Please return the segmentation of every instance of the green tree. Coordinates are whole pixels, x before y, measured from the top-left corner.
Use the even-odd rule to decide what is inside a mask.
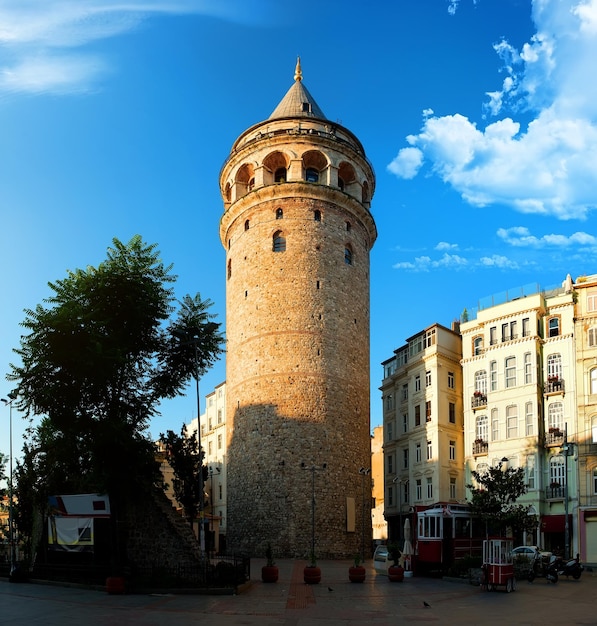
[[[472,513],[485,523],[488,534],[505,535],[507,527],[511,527],[514,533],[535,528],[537,524],[536,517],[528,514],[528,507],[517,503],[518,499],[528,491],[525,483],[524,468],[518,468],[504,467],[504,462],[500,461],[499,463],[483,472],[471,471],[475,484],[466,485],[473,492],[470,503]]]
[[[172,485],[175,498],[181,505],[191,527],[199,509],[201,494],[201,484],[205,482],[207,468],[202,465],[204,454],[200,449],[196,430],[188,436],[184,423],[180,435],[175,434],[172,430],[168,430],[166,434],[160,434],[160,440],[165,448],[168,462],[172,468],[174,474],[173,485]],[[199,471],[203,472],[203,481],[200,480]]]
[[[27,310],[22,326],[28,331],[15,351],[21,360],[21,364],[12,364],[8,379],[17,384],[18,397],[14,404],[26,417],[45,416],[39,428],[34,430],[29,448],[28,471],[35,469],[39,480],[46,480],[45,489],[86,489],[110,494],[113,513],[143,494],[160,480],[155,457],[155,447],[147,432],[151,418],[157,416],[160,401],[181,394],[191,377],[200,375],[218,359],[222,349],[223,338],[208,311],[212,303],[198,296],[184,296],[178,315],[173,319],[175,299],[172,286],[176,278],[161,260],[155,244],[145,244],[138,235],[125,244],[114,238],[105,260],[97,266],[68,272],[65,278],[49,284],[53,295],[33,310]],[[195,337],[193,346],[185,345],[176,337],[182,331]]]

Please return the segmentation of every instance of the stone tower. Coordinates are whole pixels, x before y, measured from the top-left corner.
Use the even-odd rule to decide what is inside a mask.
[[[236,140],[220,174],[220,187],[224,202],[219,234],[226,251],[226,332],[227,336],[228,502],[227,538],[229,550],[262,556],[268,542],[278,556],[308,556],[314,541],[317,557],[345,557],[360,551],[362,543],[368,555],[371,535],[370,476],[358,470],[370,468],[370,334],[369,254],[378,233],[369,208],[375,185],[375,175],[359,140],[348,129],[327,119],[302,82],[300,59],[295,70],[295,81],[268,119],[249,128]]]

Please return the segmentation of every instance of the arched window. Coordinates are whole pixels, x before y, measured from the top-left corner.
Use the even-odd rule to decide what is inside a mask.
[[[487,415],[480,415],[476,417],[475,430],[475,436],[476,440],[484,442],[488,442],[488,420]]]
[[[483,344],[484,346],[483,338],[482,336],[478,336],[473,339],[473,355],[476,356],[482,354],[483,350]]]
[[[556,353],[548,355],[547,360],[547,369],[548,379],[557,379],[561,378],[562,372],[562,363],[561,354]]]
[[[338,183],[339,189],[343,191],[345,188],[345,184],[343,179],[339,177],[338,178]]]
[[[305,177],[305,181],[315,183],[319,182],[319,171],[316,169],[311,167],[306,169]]]
[[[314,213],[314,220],[318,222],[322,221],[321,220],[321,211],[319,210],[315,210]]]
[[[348,244],[345,248],[344,257],[345,264],[349,265],[353,265],[353,253],[352,249]]]
[[[564,457],[558,454],[551,457],[549,463],[549,476],[550,486],[553,488],[564,486],[565,482],[565,464]]]
[[[280,167],[281,168],[277,168],[274,174],[274,180],[277,184],[278,183],[286,182],[287,178],[287,172],[286,168]]]
[[[487,392],[487,375],[486,370],[480,370],[476,372],[475,371],[474,380],[475,387],[474,391],[485,395]]]
[[[558,316],[548,319],[548,336],[551,337],[560,336],[560,320]]]
[[[590,393],[593,394],[597,394],[597,368],[594,368],[590,370]]]
[[[286,249],[286,240],[284,236],[282,231],[276,231],[273,236],[273,252],[284,252]]]
[[[244,227],[245,231],[249,230],[250,224],[249,220],[246,220],[244,224]]]
[[[564,429],[563,406],[562,402],[552,402],[548,407],[548,430],[555,429],[561,431],[565,430]]]
[[[281,208],[277,208],[276,211],[276,219],[283,219],[283,209]]]
[[[252,178],[249,179],[248,184],[248,190],[250,191],[254,188],[255,184],[255,180],[253,176]]]
[[[516,376],[516,356],[510,356],[505,359],[505,384],[506,388],[515,387],[517,383]]]

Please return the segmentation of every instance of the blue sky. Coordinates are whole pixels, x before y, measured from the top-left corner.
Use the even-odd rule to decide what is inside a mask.
[[[408,337],[435,321],[447,325],[481,298],[529,283],[548,287],[597,270],[597,184],[597,0],[325,0],[313,6],[267,0],[0,0],[0,205],[2,214],[0,337],[0,370],[7,371],[20,335],[24,309],[34,307],[50,294],[47,284],[72,269],[100,263],[114,236],[127,242],[135,233],[158,246],[165,262],[175,264],[177,297],[196,292],[214,301],[213,312],[225,322],[225,256],[217,231],[223,207],[218,188],[218,173],[234,140],[248,127],[267,118],[292,84],[297,54],[301,56],[304,83],[328,118],[338,121],[358,135],[377,174],[377,187],[371,208],[380,234],[371,254],[371,425],[381,424],[380,365]],[[152,435],[188,423],[195,413],[194,387],[187,396],[162,405],[162,417],[151,424]],[[201,380],[201,395],[226,378],[223,360]],[[8,424],[0,419],[0,450],[8,451]],[[14,414],[15,445],[18,450],[25,424]],[[0,396],[5,397],[11,386],[1,377]]]

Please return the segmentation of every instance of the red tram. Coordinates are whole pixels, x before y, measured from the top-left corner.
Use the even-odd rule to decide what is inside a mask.
[[[481,557],[484,533],[480,523],[472,516],[468,505],[446,504],[439,503],[427,508],[417,508],[416,541],[416,555],[417,569],[422,572],[439,571],[445,571],[458,560],[469,556],[474,557]]]

